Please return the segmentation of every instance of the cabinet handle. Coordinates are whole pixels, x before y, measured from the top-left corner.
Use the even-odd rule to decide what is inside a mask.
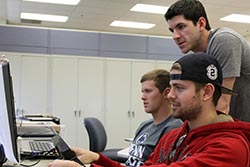
[[[128,117],[130,117],[130,115],[131,111],[129,109],[128,111]]]
[[[132,117],[135,117],[135,113],[136,112],[132,111]]]
[[[79,113],[79,117],[81,117],[81,110],[79,110],[78,113]]]
[[[76,118],[77,114],[77,110],[74,110],[74,115]]]

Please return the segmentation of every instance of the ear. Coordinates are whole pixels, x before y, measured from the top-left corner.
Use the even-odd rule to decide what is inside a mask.
[[[206,24],[207,22],[205,18],[204,17],[200,17],[198,21],[197,20],[197,24],[198,24],[200,29],[203,30],[206,28]]]
[[[170,93],[170,88],[168,87],[164,89],[163,94],[164,98],[167,98],[169,91]]]
[[[213,97],[215,89],[214,85],[210,83],[209,83],[205,85],[203,89],[204,89],[203,100],[206,100],[204,101],[211,99],[213,99]]]

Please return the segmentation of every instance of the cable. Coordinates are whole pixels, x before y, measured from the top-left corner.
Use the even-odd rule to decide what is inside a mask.
[[[40,162],[43,158],[52,153],[53,154],[57,154],[56,149],[54,148],[49,151],[44,152],[40,153],[42,152],[37,153],[33,153],[33,155],[31,156],[26,157],[23,159],[22,160],[20,163],[20,165],[26,167],[30,167],[34,166]],[[40,157],[37,161],[32,164],[23,164],[22,162],[25,160],[27,160],[36,158],[39,157]]]

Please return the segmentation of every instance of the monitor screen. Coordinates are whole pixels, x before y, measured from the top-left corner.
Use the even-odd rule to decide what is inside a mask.
[[[17,133],[16,120],[14,103],[14,99],[12,83],[10,72],[9,62],[0,58],[0,120],[1,124],[0,133],[0,142],[3,146],[6,157],[8,160],[14,163],[18,163],[19,159],[18,157],[17,140]]]

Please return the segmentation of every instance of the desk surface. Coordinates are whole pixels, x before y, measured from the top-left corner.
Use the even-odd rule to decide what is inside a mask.
[[[55,130],[56,131],[59,133],[61,129],[61,125],[55,124],[54,122],[48,121],[27,121],[21,120],[23,121],[17,121],[17,126],[27,126],[25,127],[29,126],[28,127],[36,126],[43,127],[41,126],[48,127],[53,127]]]
[[[34,167],[47,167],[49,162],[53,161],[54,160],[49,160],[45,159],[47,160],[41,160],[40,162],[33,166]],[[37,162],[39,160],[25,160],[20,163],[26,165],[31,165]],[[23,167],[19,164],[15,164],[8,162],[7,162],[2,166],[5,167]]]
[[[130,147],[126,147],[128,148],[125,148],[117,152],[117,153],[119,157],[128,158],[129,154],[129,151]]]
[[[40,161],[40,162],[33,166],[31,167],[47,167],[49,162],[54,161],[51,159],[44,159]],[[38,161],[36,160],[25,160],[21,162],[22,164],[27,165],[31,165],[35,163],[36,162]],[[7,162],[2,166],[5,167],[23,167],[20,165],[14,165],[8,162]],[[84,166],[88,167],[91,165],[86,165]]]

